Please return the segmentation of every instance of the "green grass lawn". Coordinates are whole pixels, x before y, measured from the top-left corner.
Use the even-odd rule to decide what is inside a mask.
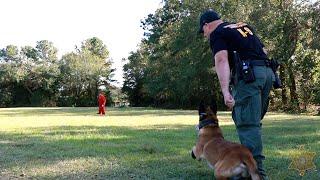
[[[173,110],[162,110],[142,108],[108,108],[107,116],[101,117],[96,114],[97,108],[1,108],[0,113],[0,179],[131,179],[213,179],[213,171],[209,169],[206,163],[193,160],[190,155],[190,151],[196,140],[196,132],[194,127],[198,120],[197,111]],[[320,116],[292,115],[273,113],[268,113],[263,122],[263,129],[264,151],[266,156],[265,165],[270,178],[274,180],[283,179],[320,179]],[[298,153],[298,145],[304,145],[305,150],[317,153],[313,161],[319,171],[309,170],[302,178],[297,171],[288,169],[292,157]],[[219,112],[218,117],[226,139],[233,141],[238,141],[234,125],[228,112]]]

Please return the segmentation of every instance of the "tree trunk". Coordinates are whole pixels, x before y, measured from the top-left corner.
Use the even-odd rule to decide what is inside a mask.
[[[280,78],[285,78],[285,71],[286,68],[289,76],[288,83],[285,83],[285,79],[282,82],[287,85],[289,86],[290,91],[290,95],[292,103],[289,105],[294,108],[292,109],[294,110],[298,110],[299,106],[298,97],[296,91],[296,87],[295,78],[293,72],[292,62],[291,58],[295,51],[297,47],[298,38],[299,33],[299,29],[297,21],[297,18],[292,16],[289,13],[285,21],[286,21],[283,27],[284,36],[283,39],[283,49],[285,53],[284,54],[283,59],[288,60],[282,62],[287,62],[285,67],[281,66],[280,67],[280,72],[281,76],[284,75]],[[286,97],[286,90],[285,85],[284,85],[282,89],[282,98],[284,105],[288,105],[288,99],[283,97]]]
[[[290,97],[293,109],[293,110],[298,111],[300,111],[298,95],[297,94],[296,86],[295,77],[293,73],[293,68],[291,64],[292,63],[289,63],[288,68],[289,77],[290,89]]]
[[[280,79],[282,83],[282,87],[281,96],[283,107],[286,107],[288,102],[287,92],[286,87],[286,83],[285,70],[285,66],[286,65],[282,64],[280,66],[279,72],[280,70]]]

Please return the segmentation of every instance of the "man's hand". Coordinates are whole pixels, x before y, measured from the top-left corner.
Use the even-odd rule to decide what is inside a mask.
[[[230,109],[232,109],[235,104],[235,101],[233,97],[230,93],[229,91],[225,91],[224,93],[223,91],[224,101],[225,105]]]

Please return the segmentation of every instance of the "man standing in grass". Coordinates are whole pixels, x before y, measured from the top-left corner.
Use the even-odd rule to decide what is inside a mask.
[[[98,100],[99,110],[98,114],[103,115],[105,115],[105,108],[106,102],[106,98],[103,91],[100,91],[99,95],[98,96]]]
[[[270,66],[270,61],[267,56],[263,45],[259,39],[255,34],[251,27],[244,23],[234,23],[223,22],[215,11],[211,10],[207,10],[200,16],[200,27],[199,32],[203,34],[209,41],[214,57],[215,67],[219,80],[224,99],[225,105],[232,109],[232,117],[235,123],[239,138],[241,143],[245,146],[252,152],[253,156],[257,163],[259,174],[264,179],[268,179],[263,167],[262,162],[265,158],[262,153],[261,121],[267,111],[269,101],[268,97],[274,81],[275,76]],[[235,81],[230,84],[231,76],[235,77]],[[232,95],[230,91],[230,85],[232,85]],[[234,75],[230,70],[236,72]],[[232,178],[237,180],[237,177]]]

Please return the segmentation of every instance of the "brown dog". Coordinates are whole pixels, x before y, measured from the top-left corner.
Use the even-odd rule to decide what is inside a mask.
[[[216,114],[217,110],[215,103],[207,108],[202,104],[199,108],[199,113],[200,117],[199,124],[198,140],[196,144],[193,148],[191,154],[193,158],[198,160],[205,159],[207,160],[209,166],[214,169],[214,172],[216,179],[226,179],[230,177],[238,176],[247,177],[251,176],[252,180],[259,180],[261,179],[258,173],[257,166],[255,161],[249,149],[242,145],[237,143],[233,143],[225,140],[224,139],[222,132],[218,124],[218,120]]]

